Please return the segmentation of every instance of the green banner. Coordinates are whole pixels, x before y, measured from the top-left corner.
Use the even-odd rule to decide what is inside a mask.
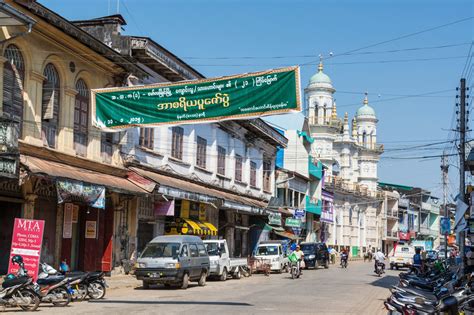
[[[285,226],[289,227],[300,228],[302,223],[301,219],[291,218],[286,218],[285,222]]]
[[[282,69],[210,79],[150,85],[137,87],[109,88],[92,90],[93,109],[95,113],[94,126],[101,128],[125,128],[135,126],[152,126],[170,124],[203,123],[231,119],[248,119],[268,115],[300,111],[300,93],[299,70],[298,66]]]

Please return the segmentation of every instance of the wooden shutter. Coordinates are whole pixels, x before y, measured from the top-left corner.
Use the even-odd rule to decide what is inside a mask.
[[[46,82],[43,86],[43,93],[42,100],[43,108],[42,119],[45,120],[49,120],[53,119],[54,115],[55,93],[56,95],[55,90],[52,83],[50,82]]]

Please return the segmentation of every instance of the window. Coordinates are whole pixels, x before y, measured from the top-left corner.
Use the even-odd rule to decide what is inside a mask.
[[[235,157],[235,180],[240,181],[242,181],[242,163],[243,161],[241,156],[236,154]]]
[[[3,83],[3,115],[19,121],[19,126],[18,135],[21,137],[23,114],[23,88],[25,72],[25,64],[21,53],[17,46],[13,45],[9,45],[5,50],[4,56],[6,60],[4,64]]]
[[[89,106],[89,91],[84,81],[81,79],[76,82],[76,91],[78,92],[75,99],[74,116],[74,147],[77,154],[84,157],[86,156],[88,140],[88,128]]]
[[[190,256],[193,257],[197,257],[199,256],[198,252],[198,248],[197,248],[196,244],[190,244]]]
[[[180,127],[173,127],[172,130],[172,147],[171,156],[177,159],[182,159],[183,157],[183,139],[184,129]]]
[[[218,146],[217,151],[218,149],[217,173],[223,175],[225,175],[226,154],[226,149],[220,146]]]
[[[183,257],[187,257],[188,255],[188,250],[187,245],[183,245],[181,249],[180,256]]]
[[[107,163],[111,163],[113,154],[113,145],[118,143],[118,138],[119,134],[117,133],[102,133],[101,136],[101,155],[103,162]]]
[[[202,244],[197,244],[199,255],[199,256],[203,257],[201,256],[208,256],[205,246]]]
[[[140,132],[139,145],[153,150],[154,148],[154,128],[140,128]]]
[[[207,144],[207,140],[198,136],[197,139],[197,157],[196,162],[197,166],[204,168],[206,168],[206,154]]]
[[[250,164],[250,185],[255,187],[256,185],[256,170],[257,166],[255,162],[251,161]]]
[[[271,173],[271,162],[269,161],[263,161],[263,190],[267,191],[271,191],[271,179],[270,181]]]
[[[54,148],[56,147],[56,141],[58,128],[59,116],[60,85],[60,81],[58,73],[55,67],[50,63],[45,66],[43,75],[45,76],[45,80],[43,81],[42,96],[42,137],[44,145]]]

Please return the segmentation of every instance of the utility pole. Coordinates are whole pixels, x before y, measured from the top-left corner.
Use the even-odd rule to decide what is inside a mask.
[[[459,123],[459,138],[460,146],[459,150],[460,166],[460,178],[459,195],[462,201],[466,203],[465,190],[465,161],[466,127],[466,106],[465,102],[466,98],[466,82],[465,78],[461,78],[460,83],[460,107],[459,114],[460,112]],[[460,255],[463,262],[464,260],[465,234],[463,230],[459,235],[460,240],[458,241],[459,245]]]
[[[441,169],[442,171],[443,194],[443,198],[444,216],[445,220],[449,220],[449,217],[447,203],[447,194],[448,176],[448,172],[449,166],[447,162],[447,157],[445,152],[443,152]],[[445,259],[447,259],[447,251],[448,243],[447,238],[450,231],[445,231],[444,236],[444,241]]]

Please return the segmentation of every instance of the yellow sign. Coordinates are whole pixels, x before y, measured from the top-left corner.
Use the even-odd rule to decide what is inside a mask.
[[[85,230],[85,238],[89,239],[93,239],[96,238],[97,233],[97,228],[96,221],[86,221]]]
[[[199,206],[199,221],[206,221],[206,204],[202,203],[200,203]]]
[[[188,200],[182,200],[181,203],[181,212],[180,217],[183,218],[189,218],[190,205],[190,201]]]

